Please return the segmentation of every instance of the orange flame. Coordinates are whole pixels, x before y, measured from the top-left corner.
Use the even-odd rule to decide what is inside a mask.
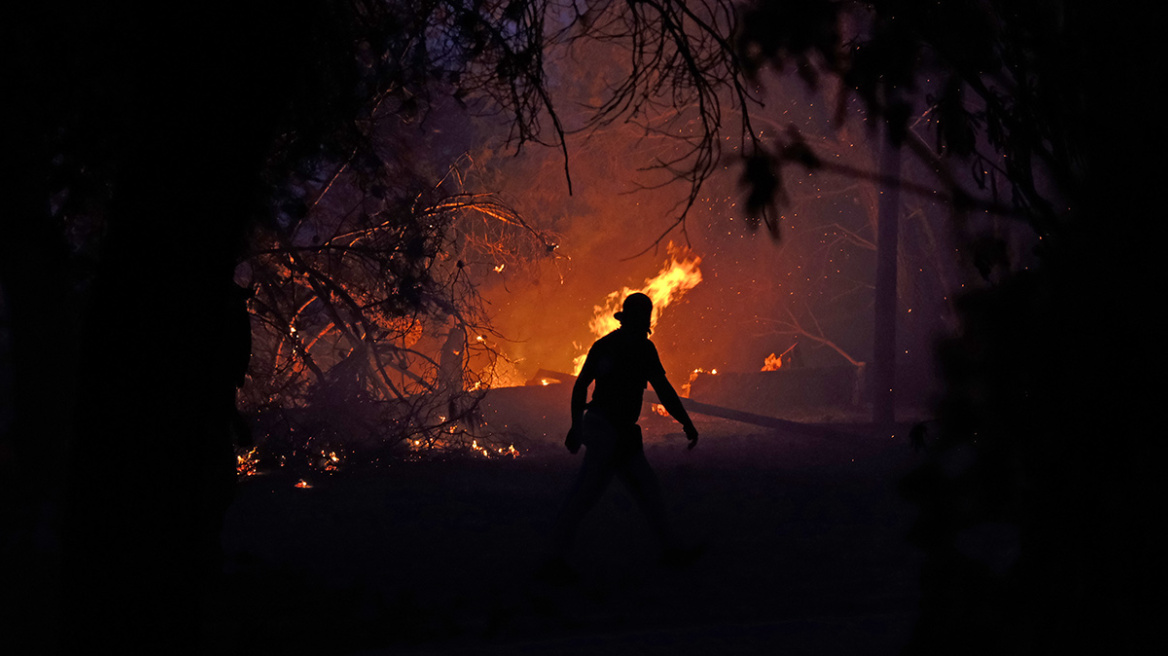
[[[713,375],[717,375],[718,371],[714,369],[707,371],[701,368],[696,368],[690,375],[679,391],[680,396],[688,398],[690,395],[692,385],[699,375],[704,374]]]
[[[685,247],[675,247],[671,242],[667,248],[669,259],[657,275],[646,280],[641,288],[635,289],[626,287],[608,294],[601,305],[594,306],[594,315],[589,324],[590,329],[594,336],[599,338],[618,328],[620,323],[614,316],[615,312],[619,311],[625,297],[638,291],[649,296],[653,304],[653,309],[650,321],[651,329],[655,327],[662,312],[669,304],[678,299],[702,281],[702,275],[699,268],[701,258],[691,253]],[[574,360],[573,374],[578,374],[586,357],[586,352],[578,355]]]
[[[797,341],[780,354],[773,353],[765,358],[763,366],[760,370],[764,372],[769,371],[778,371],[783,365],[783,358],[787,356],[795,349],[798,344]]]

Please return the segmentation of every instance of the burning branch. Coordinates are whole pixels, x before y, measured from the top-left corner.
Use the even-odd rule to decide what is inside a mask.
[[[500,356],[485,336],[493,334],[471,276],[493,273],[498,261],[518,263],[553,252],[553,239],[533,229],[522,217],[492,196],[459,192],[447,195],[436,185],[421,193],[403,191],[398,200],[376,196],[376,201],[349,181],[332,180],[331,203],[318,203],[308,215],[273,226],[249,262],[257,292],[253,301],[256,370],[271,373],[254,376],[245,405],[261,415],[268,431],[288,454],[305,451],[310,443],[316,452],[341,453],[336,444],[371,440],[381,449],[404,443],[410,453],[419,448],[463,448],[481,454],[493,438],[477,419],[478,400],[495,376],[491,373]],[[467,330],[480,337],[444,351],[440,334]],[[467,264],[485,257],[490,265],[474,268]],[[348,205],[339,215],[332,211],[337,204]]]
[[[836,343],[825,336],[814,314],[809,312],[811,318],[815,325],[813,330],[804,327],[794,312],[786,308],[787,320],[772,320],[760,318],[760,321],[774,323],[777,327],[773,334],[782,335],[794,335],[802,338],[806,338],[814,342],[830,348],[854,366],[860,367],[865,364],[855,358]]]

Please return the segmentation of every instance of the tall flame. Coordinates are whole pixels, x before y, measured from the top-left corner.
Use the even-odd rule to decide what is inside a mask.
[[[669,259],[656,276],[646,279],[643,286],[637,289],[626,287],[608,294],[601,305],[594,306],[594,314],[589,326],[593,335],[599,338],[618,328],[620,323],[614,316],[615,312],[619,311],[625,297],[636,292],[644,293],[652,299],[653,309],[650,321],[651,329],[655,327],[662,312],[668,305],[679,298],[702,281],[702,275],[699,268],[701,258],[693,254],[683,247],[675,247],[671,242],[667,248]],[[587,354],[585,350],[574,359],[574,374],[578,374],[582,367]]]

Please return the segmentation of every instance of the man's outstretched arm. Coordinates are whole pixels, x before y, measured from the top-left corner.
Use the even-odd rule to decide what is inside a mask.
[[[669,414],[681,424],[689,443],[688,449],[694,448],[698,440],[698,433],[680,400],[679,396],[663,373],[650,379],[652,385],[661,403]]]

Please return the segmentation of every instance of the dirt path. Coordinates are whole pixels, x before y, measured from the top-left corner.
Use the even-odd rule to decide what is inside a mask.
[[[288,474],[274,473],[247,481],[228,519],[224,543],[235,556],[211,612],[207,638],[215,653],[517,654],[860,653],[895,653],[908,637],[916,612],[918,555],[904,540],[913,512],[895,493],[895,484],[913,461],[904,442],[871,437],[830,443],[760,431],[743,433],[740,425],[710,420],[699,425],[704,437],[699,449],[688,453],[666,423],[647,426],[647,453],[657,470],[678,531],[706,551],[700,560],[680,573],[659,565],[645,525],[624,492],[615,486],[585,522],[572,561],[581,581],[569,587],[544,586],[533,578],[554,512],[579,460],[555,450],[517,460],[403,464],[372,472],[319,475],[311,489],[297,489]]]

